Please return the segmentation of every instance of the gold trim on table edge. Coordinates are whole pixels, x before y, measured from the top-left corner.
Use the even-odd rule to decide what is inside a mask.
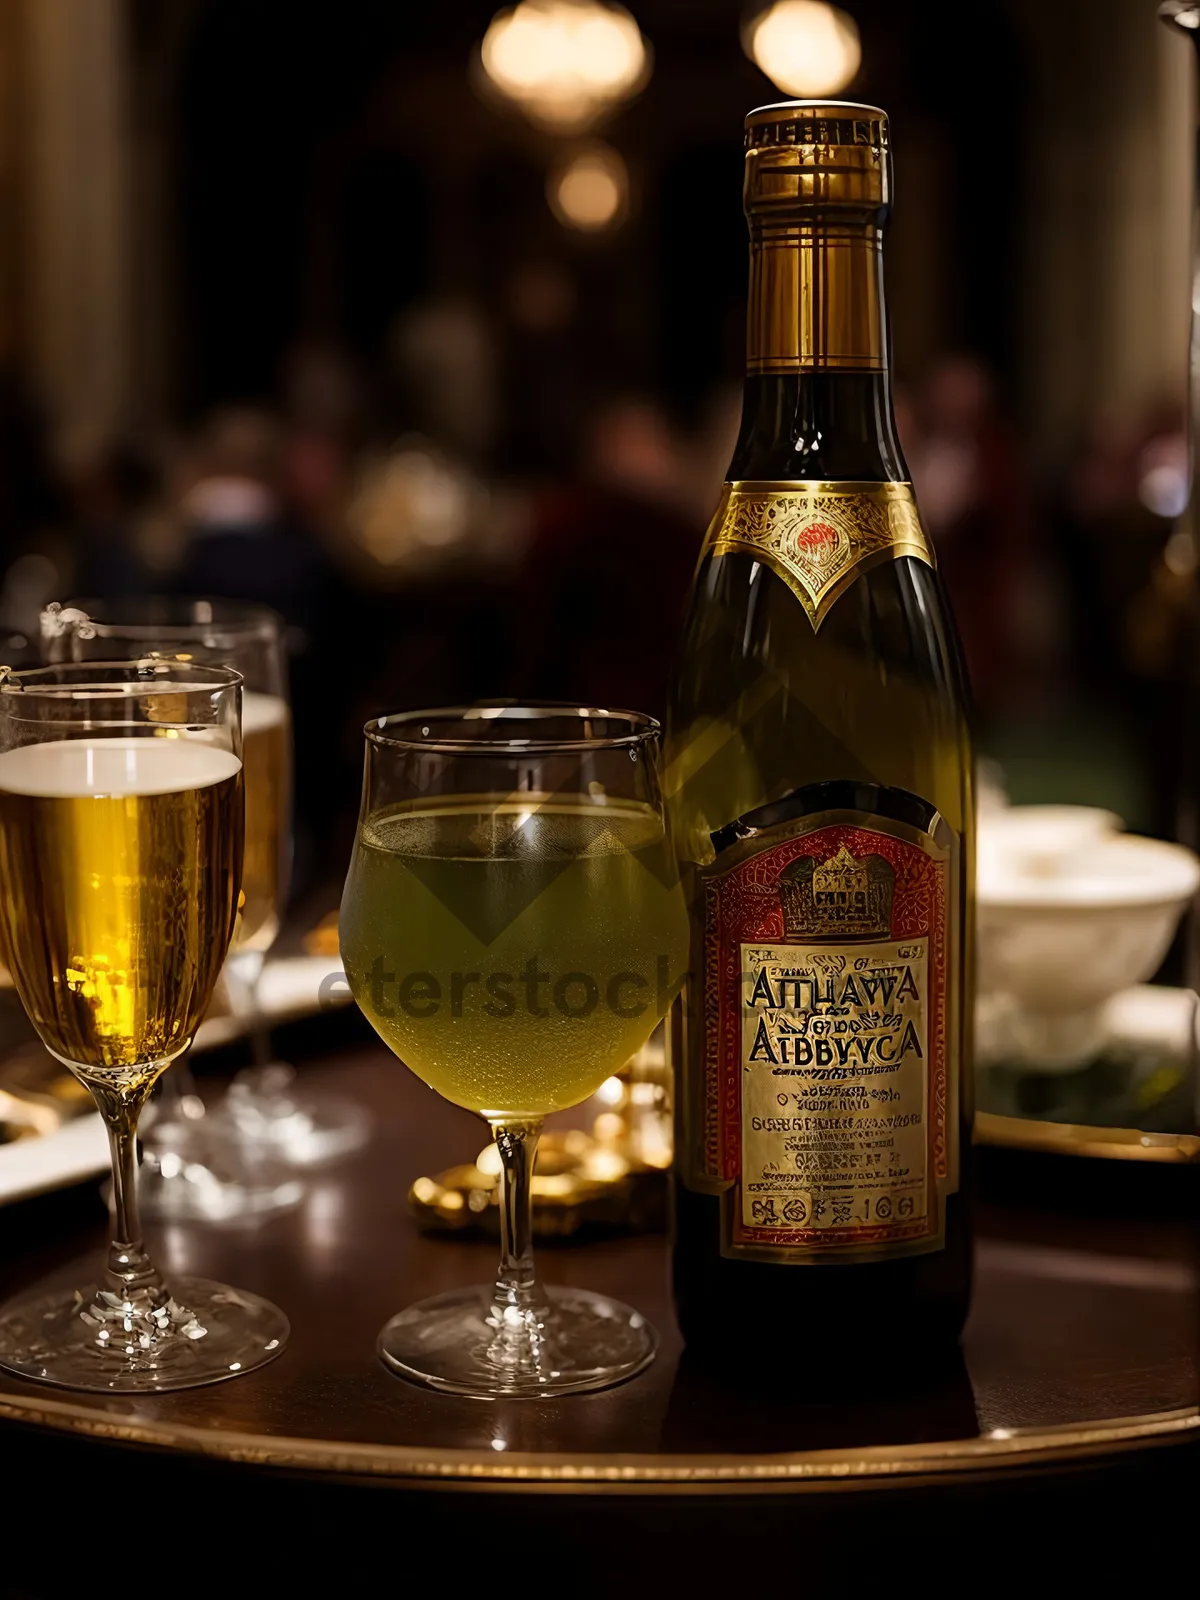
[[[1190,1134],[1152,1133],[1137,1129],[1058,1123],[977,1111],[975,1118],[975,1144],[1073,1156],[1179,1165],[1200,1163],[1200,1136]]]
[[[0,1393],[0,1419],[131,1445],[157,1447],[196,1457],[264,1467],[350,1476],[410,1479],[416,1487],[515,1489],[532,1487],[581,1492],[738,1492],[835,1488],[870,1480],[881,1484],[954,1474],[1039,1467],[1052,1461],[1092,1461],[1135,1448],[1200,1440],[1200,1407],[1194,1406],[1137,1416],[1035,1429],[998,1430],[969,1439],[899,1446],[865,1447],[853,1454],[824,1450],[762,1456],[680,1455],[612,1457],[516,1453],[499,1460],[491,1453],[453,1450],[432,1452],[403,1447],[290,1438],[265,1440],[255,1435],[176,1424],[102,1416],[71,1402]]]

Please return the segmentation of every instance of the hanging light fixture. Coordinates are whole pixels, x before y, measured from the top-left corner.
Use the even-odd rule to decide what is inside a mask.
[[[848,14],[822,0],[779,0],[753,18],[742,33],[745,52],[779,89],[797,98],[816,98],[834,95],[846,87],[859,70],[862,56],[858,27]]]
[[[551,171],[547,185],[547,196],[552,210],[561,224],[577,231],[596,233],[612,228],[623,220],[628,203],[628,178],[626,166],[618,151],[603,143],[595,143],[576,151]]]
[[[650,51],[633,17],[620,6],[595,0],[524,0],[494,16],[480,50],[482,69],[491,88],[518,107],[531,121],[556,133],[578,132],[642,90],[650,74]]]

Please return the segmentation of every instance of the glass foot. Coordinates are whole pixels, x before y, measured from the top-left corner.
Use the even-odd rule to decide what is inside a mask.
[[[240,1071],[231,1084],[217,1115],[233,1124],[242,1140],[261,1142],[291,1167],[316,1167],[362,1148],[370,1135],[371,1119],[364,1108],[341,1096],[309,1091],[297,1086],[295,1069],[282,1062]]]
[[[447,1293],[412,1305],[390,1320],[378,1336],[377,1349],[385,1364],[405,1378],[438,1390],[481,1399],[549,1397],[610,1387],[632,1377],[651,1363],[658,1343],[654,1328],[641,1314],[622,1303],[583,1289],[557,1288],[543,1291],[546,1303],[533,1320],[527,1312],[521,1331],[533,1331],[533,1340],[511,1338],[503,1311],[494,1305],[492,1288],[480,1286]]]
[[[277,1153],[240,1136],[237,1129],[218,1115],[207,1114],[197,1101],[198,1115],[156,1116],[146,1129],[139,1172],[139,1198],[142,1215],[173,1222],[205,1221],[226,1224],[256,1224],[298,1205],[304,1194],[304,1184],[287,1169]]]
[[[266,1364],[281,1353],[290,1334],[288,1320],[276,1306],[259,1296],[203,1279],[180,1278],[169,1289],[141,1290],[125,1296],[101,1285],[46,1294],[0,1308],[0,1367],[25,1379],[94,1392],[147,1393],[195,1387],[223,1381]]]

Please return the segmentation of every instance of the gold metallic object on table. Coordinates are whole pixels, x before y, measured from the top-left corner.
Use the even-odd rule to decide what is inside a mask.
[[[534,1231],[540,1238],[564,1238],[590,1227],[634,1233],[656,1231],[666,1226],[666,1172],[672,1160],[671,1114],[668,1078],[661,1035],[657,1033],[620,1074],[606,1081],[582,1110],[594,1114],[590,1129],[548,1129],[540,1141],[532,1184]],[[454,1166],[436,1175],[418,1178],[409,1191],[410,1204],[424,1230],[437,1233],[495,1231],[498,1226],[500,1161],[495,1145],[488,1145],[472,1163]]]
[[[338,911],[335,909],[324,916],[303,938],[303,946],[306,953],[310,955],[337,957],[340,953],[338,934]]]

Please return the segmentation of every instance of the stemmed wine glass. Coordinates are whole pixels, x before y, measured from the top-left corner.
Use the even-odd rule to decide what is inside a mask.
[[[355,999],[390,1048],[438,1093],[488,1120],[502,1161],[500,1267],[495,1284],[443,1294],[402,1310],[380,1333],[378,1351],[394,1371],[434,1388],[477,1397],[552,1395],[601,1388],[635,1374],[652,1359],[656,1335],[638,1311],[587,1290],[543,1287],[532,1265],[531,1179],[542,1118],[585,1099],[642,1046],[668,1007],[687,960],[687,917],[666,836],[658,775],[659,725],[642,714],[565,706],[494,704],[384,716],[367,723],[365,777],[359,827],[340,912],[341,951]]]
[[[143,1246],[136,1195],[138,1115],[159,1075],[188,1048],[210,999],[233,931],[242,869],[243,813],[239,674],[225,668],[151,661],[73,664],[3,674],[0,682],[0,925],[17,993],[45,1047],[89,1089],[108,1128],[113,1164],[113,1231],[104,1278],[80,1290],[47,1292],[0,1310],[0,1365],[26,1378],[97,1391],[144,1392],[195,1386],[249,1371],[278,1355],[288,1336],[287,1319],[265,1299],[201,1279],[163,1280]]]
[[[261,1017],[260,984],[265,958],[280,933],[291,860],[292,729],[282,620],[266,607],[225,600],[176,597],[131,597],[118,600],[83,599],[49,606],[42,617],[43,645],[49,660],[152,655],[229,666],[244,676],[243,733],[246,821],[245,869],[239,915],[225,972],[225,989],[232,1007],[249,1027],[256,1054],[256,1066],[237,1075],[220,1110],[223,1173],[240,1164],[240,1179],[221,1184],[206,1170],[203,1183],[157,1185],[153,1192],[157,1210],[175,1217],[192,1211],[205,1216],[263,1212],[300,1195],[280,1167],[310,1167],[361,1146],[370,1128],[366,1111],[344,1097],[306,1090],[296,1083],[294,1069],[270,1058],[269,1036]],[[188,1130],[176,1120],[169,1130],[175,1145]],[[203,1109],[193,1096],[186,1107],[193,1115]],[[199,1166],[194,1159],[184,1169],[195,1174]]]

